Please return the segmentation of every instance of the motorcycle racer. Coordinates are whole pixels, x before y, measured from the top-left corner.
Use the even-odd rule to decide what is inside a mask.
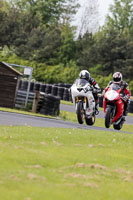
[[[131,93],[129,89],[128,84],[127,82],[123,81],[122,74],[119,72],[115,72],[113,75],[113,80],[109,82],[109,83],[105,89],[103,90],[103,94],[105,93],[110,86],[110,85],[114,83],[119,85],[121,87],[121,91],[120,93],[122,101],[123,99],[124,105],[124,111],[123,115],[127,116],[128,112],[129,102],[130,104],[129,98],[130,100]]]
[[[99,100],[98,93],[102,92],[101,91],[101,90],[98,84],[95,79],[91,77],[89,72],[86,70],[82,70],[79,74],[79,75],[78,79],[84,79],[88,81],[93,88],[93,91],[92,92],[95,100],[95,104],[96,114],[95,112],[96,115],[99,114]]]

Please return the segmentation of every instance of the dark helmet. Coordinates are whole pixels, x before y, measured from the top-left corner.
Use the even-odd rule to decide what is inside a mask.
[[[90,77],[90,73],[86,70],[82,70],[79,75],[80,78],[85,79],[89,81]]]
[[[122,80],[122,74],[119,72],[115,72],[113,75],[113,81],[116,83],[120,83]]]

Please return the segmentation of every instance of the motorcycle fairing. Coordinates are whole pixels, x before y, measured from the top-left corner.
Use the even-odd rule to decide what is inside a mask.
[[[120,93],[121,89],[119,85],[116,84],[112,84],[108,89],[104,96],[103,104],[104,110],[104,114],[106,111],[106,107],[107,105],[111,105],[115,104],[116,106],[116,111],[117,111],[115,116],[112,120],[112,124],[113,123],[122,116],[124,109],[124,104],[120,97]]]
[[[122,116],[124,108],[124,105],[121,99],[120,100],[116,102],[117,110],[116,116],[113,118],[112,123],[116,121],[118,118]]]
[[[115,91],[114,90],[110,90],[105,93],[105,98],[108,98],[108,100],[112,101],[118,98],[119,94]]]

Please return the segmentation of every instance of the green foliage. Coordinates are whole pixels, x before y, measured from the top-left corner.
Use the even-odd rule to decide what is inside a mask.
[[[92,35],[93,34],[92,33],[88,33],[88,32],[83,35],[84,36],[79,36],[79,37],[76,42],[76,62],[78,66],[80,66],[81,69],[88,68],[88,69],[92,67],[96,64],[97,64],[97,59],[96,61],[97,54],[97,50],[95,44],[94,36]]]
[[[129,82],[129,88],[131,92],[132,97],[133,95],[133,80]]]
[[[100,87],[102,90],[105,89],[105,88],[112,79],[112,74],[108,75],[110,76],[99,75],[95,75],[93,76],[98,83]]]
[[[26,66],[32,66],[33,64],[33,62],[31,62],[28,60],[24,60],[16,55],[14,52],[14,49],[9,49],[6,45],[1,52],[0,50],[0,61],[3,61],[8,63],[21,65]]]
[[[79,71],[77,67],[73,61],[71,61],[65,66],[62,64],[54,66],[47,66],[44,64],[39,64],[35,67],[33,72],[34,78],[38,81],[42,81],[46,83],[60,83],[58,82],[67,83],[73,83],[73,82],[77,77],[79,73]]]
[[[114,0],[114,5],[110,8],[111,12],[111,16],[108,16],[105,24],[98,32],[94,34],[87,32],[83,35],[75,39],[75,31],[74,27],[71,27],[71,21],[73,14],[77,11],[78,5],[76,0],[46,0],[48,1],[42,0],[35,1],[29,0],[9,0],[11,1],[1,0],[0,5],[0,60],[9,63],[34,67],[33,76],[34,79],[48,83],[53,83],[62,82],[73,83],[81,69],[86,69],[90,71],[92,76],[96,79],[100,86],[104,88],[109,80],[112,79],[111,75],[116,71],[122,72],[123,76],[130,84],[130,89],[133,90],[132,82],[133,72],[133,5],[131,0]]]
[[[73,31],[70,27],[69,23],[70,19],[64,23],[64,19],[61,20],[61,17],[66,17],[74,12],[77,6],[75,0],[71,1],[61,0],[62,1],[56,0],[40,1],[11,0],[9,3],[8,12],[6,12],[4,8],[0,10],[0,47],[4,47],[6,44],[9,48],[13,46],[15,54],[22,58],[26,60],[34,60],[40,63],[44,62],[47,64],[52,65],[58,64],[61,62],[65,62],[62,64],[65,64],[71,60],[74,56],[74,40],[73,42],[74,36]],[[66,28],[66,37],[64,33]],[[67,11],[69,7],[69,12]]]
[[[67,25],[60,27],[62,28],[61,35],[61,45],[59,49],[58,56],[59,54],[59,58],[58,58],[60,63],[64,63],[65,64],[71,60],[75,58],[76,48],[74,39],[74,35],[73,30],[68,23]]]
[[[124,31],[124,29],[128,28],[129,30],[133,28],[132,26],[133,18],[133,7],[132,0],[114,0],[114,6],[113,4],[110,8],[111,14],[112,15],[107,17],[107,25],[109,29],[112,28],[117,30],[118,32],[123,31]]]

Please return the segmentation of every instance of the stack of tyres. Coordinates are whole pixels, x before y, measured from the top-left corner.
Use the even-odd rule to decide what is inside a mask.
[[[43,97],[44,96],[42,104],[40,109],[40,113],[45,115],[58,116],[60,113],[60,98],[58,97],[56,97],[50,94],[46,94],[44,93]]]
[[[133,113],[133,100],[130,100],[129,108],[128,111],[129,113]]]
[[[58,83],[58,85],[57,83],[58,87],[65,87],[64,84],[65,83]]]
[[[71,90],[69,90],[69,101],[72,102],[72,99]]]
[[[38,91],[42,92],[45,92],[46,88],[46,84],[40,84],[40,90]]]
[[[69,101],[69,89],[68,88],[64,88],[63,100],[68,101]]]
[[[34,87],[35,83],[34,82],[30,82],[30,92],[34,92]]]
[[[63,100],[64,88],[65,87],[58,87],[58,91],[57,96],[59,96],[61,100]]]
[[[45,93],[47,94],[51,94],[52,86],[53,85],[47,84],[46,83]]]
[[[66,88],[70,89],[72,85],[73,84],[69,84],[65,83],[64,86]]]
[[[100,96],[99,99],[99,107],[103,107],[103,96]]]
[[[34,86],[34,91],[39,91],[40,89],[40,83],[35,83]]]
[[[51,93],[53,96],[57,96],[58,92],[58,87],[56,86],[52,86]]]
[[[44,99],[44,94],[46,93],[40,92],[39,93],[39,98],[37,106],[37,113],[40,113],[40,109],[41,110]]]
[[[20,80],[19,86],[19,90],[21,90],[26,91],[28,87],[28,81],[22,80]]]

